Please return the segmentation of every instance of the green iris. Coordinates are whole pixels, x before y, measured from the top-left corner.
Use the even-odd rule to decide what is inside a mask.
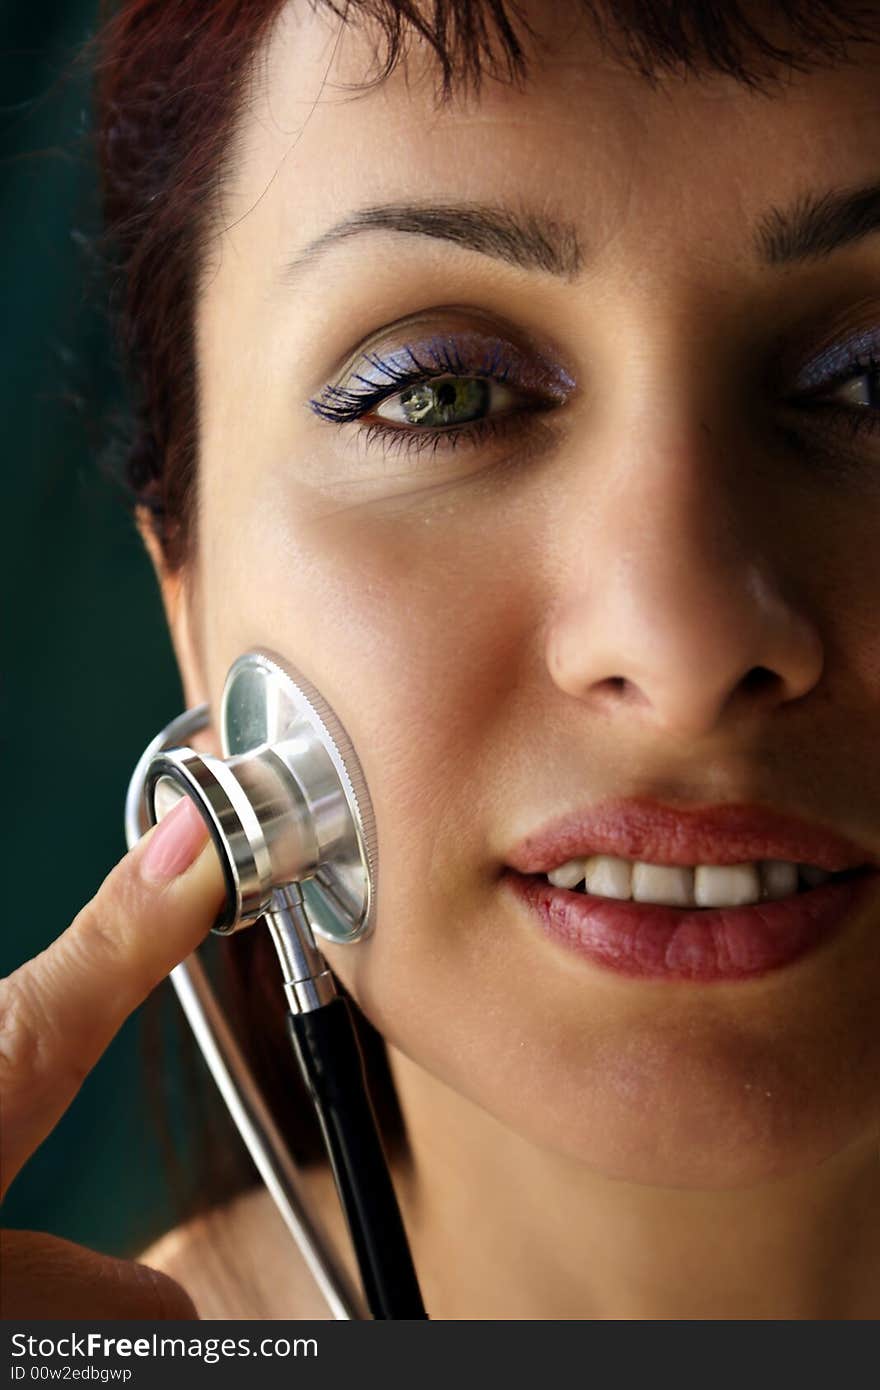
[[[486,379],[449,377],[415,384],[401,391],[399,399],[406,423],[438,426],[461,424],[480,417],[485,411],[488,403],[490,384]]]

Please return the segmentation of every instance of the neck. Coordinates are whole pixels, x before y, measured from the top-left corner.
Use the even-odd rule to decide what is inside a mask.
[[[745,1188],[706,1190],[649,1187],[610,1179],[565,1156],[537,1148],[430,1075],[389,1044],[389,1060],[405,1118],[413,1160],[397,1177],[401,1205],[428,1313],[436,1319],[773,1319],[872,1319],[880,1317],[880,1157],[874,1132],[816,1167]]]

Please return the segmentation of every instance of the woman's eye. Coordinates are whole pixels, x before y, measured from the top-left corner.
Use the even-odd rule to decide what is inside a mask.
[[[372,413],[379,418],[403,425],[440,428],[468,424],[491,413],[493,408],[508,406],[516,400],[516,393],[500,381],[474,377],[456,377],[450,375],[412,384],[404,390],[384,398]]]
[[[524,433],[535,423],[537,414],[562,404],[575,385],[571,377],[548,361],[532,358],[498,340],[462,346],[452,336],[439,337],[416,349],[405,347],[387,355],[367,354],[362,365],[341,384],[328,385],[309,405],[318,416],[338,425],[353,425],[366,448],[378,447],[385,453],[432,453],[473,448],[515,432]]]
[[[865,352],[853,352],[851,344],[834,350],[807,373],[806,389],[795,400],[803,409],[828,421],[833,428],[843,430],[852,435],[880,432],[880,362],[871,347]]]
[[[835,394],[842,404],[847,404],[857,407],[872,407],[876,409],[880,408],[880,371],[876,368],[861,373],[836,388]]]

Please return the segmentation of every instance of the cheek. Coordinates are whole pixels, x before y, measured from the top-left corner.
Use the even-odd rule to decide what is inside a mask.
[[[348,527],[317,527],[314,536],[298,538],[291,584],[275,609],[275,638],[292,644],[291,657],[316,681],[349,732],[362,764],[376,813],[381,862],[388,865],[387,881],[394,882],[404,866],[437,888],[434,875],[455,869],[443,851],[444,830],[454,823],[457,861],[462,849],[460,836],[484,824],[473,800],[473,786],[482,784],[469,776],[498,711],[499,683],[510,678],[508,656],[524,639],[516,608],[500,603],[485,587],[484,572],[492,557],[449,544],[422,544],[420,536],[354,520]]]
[[[798,519],[804,553],[798,555],[797,571],[802,602],[821,619],[827,652],[824,688],[828,697],[841,704],[852,704],[854,692],[867,698],[864,716],[875,724],[880,716],[880,626],[876,620],[880,605],[880,566],[876,563],[880,538],[880,456],[875,460],[877,483],[873,497],[843,495],[839,504],[813,505]]]
[[[232,504],[205,508],[204,582],[209,610],[206,617],[212,691],[221,689],[230,663],[249,646],[265,646],[287,657],[319,689],[346,728],[361,761],[376,816],[379,870],[378,900],[381,929],[354,966],[343,953],[339,974],[358,991],[361,961],[389,951],[406,960],[414,922],[447,915],[488,871],[488,838],[498,821],[497,792],[514,757],[504,724],[513,727],[512,698],[520,683],[523,653],[533,648],[539,604],[535,566],[511,561],[520,551],[506,528],[502,547],[482,528],[440,520],[435,509],[389,518],[370,506],[338,508],[303,491],[243,509],[233,532],[229,524]],[[224,563],[225,545],[235,561]]]

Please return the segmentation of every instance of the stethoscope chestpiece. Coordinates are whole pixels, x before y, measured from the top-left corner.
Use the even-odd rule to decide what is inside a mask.
[[[198,807],[209,828],[224,871],[227,890],[226,904],[211,930],[224,935],[252,924],[268,911],[274,889],[309,876],[317,869],[318,852],[313,827],[292,776],[271,747],[227,760],[181,747],[154,756],[147,770],[144,791],[150,824],[156,824],[181,797],[188,794]]]
[[[184,794],[192,799],[205,819],[223,866],[227,889],[226,902],[211,930],[223,936],[258,921],[291,885],[296,885],[312,932],[330,941],[347,942],[363,939],[374,926],[376,891],[376,838],[374,817],[361,767],[344,727],[313,686],[276,654],[252,650],[236,660],[227,675],[221,705],[219,730],[225,757],[220,758],[188,747],[168,747],[161,735],[144,754],[129,787],[129,803],[139,803],[144,829],[157,823]]]

